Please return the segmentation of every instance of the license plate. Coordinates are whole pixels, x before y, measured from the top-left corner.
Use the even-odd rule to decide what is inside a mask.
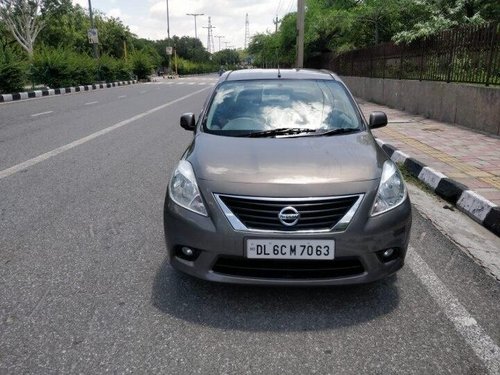
[[[334,259],[334,254],[335,244],[334,240],[309,240],[305,239],[301,240],[271,239],[247,239],[246,244],[246,254],[247,258],[260,259],[322,259]]]

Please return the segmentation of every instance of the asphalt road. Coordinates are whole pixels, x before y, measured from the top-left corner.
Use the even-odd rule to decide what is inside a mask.
[[[240,374],[244,373],[331,374],[496,374],[500,373],[499,284],[415,210],[411,247],[405,268],[394,277],[369,285],[337,288],[257,288],[212,284],[181,275],[166,265],[162,223],[162,208],[168,177],[192,136],[177,125],[182,112],[198,112],[215,77],[186,78],[170,83],[144,84],[0,105],[0,373],[97,373]]]

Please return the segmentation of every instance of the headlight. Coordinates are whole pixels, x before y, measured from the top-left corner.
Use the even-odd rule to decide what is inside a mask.
[[[172,176],[169,187],[169,193],[170,197],[176,204],[196,213],[207,216],[207,212],[202,199],[197,185],[195,176],[191,164],[185,160],[181,160],[179,163]]]
[[[376,197],[371,214],[373,216],[386,212],[396,207],[402,203],[406,197],[406,188],[402,177],[399,171],[393,162],[389,161],[386,161],[383,166],[382,174]]]

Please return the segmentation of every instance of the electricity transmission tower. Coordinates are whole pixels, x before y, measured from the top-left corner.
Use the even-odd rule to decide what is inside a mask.
[[[278,17],[277,15],[275,19],[273,19],[273,22],[275,26],[275,31],[277,34],[278,28],[278,26],[281,21]]]
[[[248,13],[246,14],[245,27],[245,35],[244,48],[246,49],[248,46],[249,41],[250,37],[249,30],[249,22]]]
[[[210,54],[211,53],[215,52],[214,41],[213,32],[212,30],[217,27],[211,25],[211,18],[209,15],[208,20],[208,26],[202,28],[206,28],[208,30],[207,43],[207,50]]]

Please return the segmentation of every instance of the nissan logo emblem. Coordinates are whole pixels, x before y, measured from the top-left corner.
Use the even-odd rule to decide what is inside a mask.
[[[286,226],[292,226],[296,225],[299,220],[300,216],[299,212],[293,207],[289,206],[284,208],[279,212],[278,217],[281,223]]]

